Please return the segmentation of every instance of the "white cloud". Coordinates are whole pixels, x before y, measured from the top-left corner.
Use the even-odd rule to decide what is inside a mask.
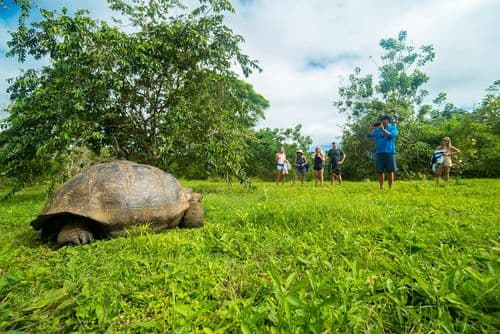
[[[409,42],[416,47],[426,44],[433,44],[436,51],[436,60],[424,69],[430,77],[427,87],[432,98],[442,91],[447,92],[450,101],[460,106],[470,106],[481,99],[487,87],[495,80],[500,78],[500,60],[499,31],[496,27],[500,5],[499,1],[478,1],[468,0],[446,1],[350,1],[308,0],[280,1],[254,0],[237,7],[238,12],[228,20],[232,28],[247,39],[243,49],[251,56],[260,60],[264,73],[249,77],[256,90],[268,98],[271,104],[267,118],[260,126],[289,127],[301,122],[304,126],[304,133],[313,137],[315,143],[323,144],[340,135],[346,116],[338,114],[331,104],[338,96],[339,76],[348,76],[356,66],[361,67],[363,73],[377,73],[375,64],[382,51],[378,44],[381,38],[396,37],[401,30],[407,30]],[[326,63],[325,68],[307,69],[308,62],[312,59],[341,59],[340,55],[359,55],[338,63]]]
[[[423,69],[431,78],[426,86],[432,98],[442,91],[446,92],[450,101],[460,106],[469,106],[480,101],[487,87],[500,77],[500,30],[497,23],[500,10],[500,2],[496,0],[394,0],[374,1],[350,0],[232,0],[238,12],[227,17],[228,24],[247,41],[241,47],[251,58],[258,59],[264,73],[254,73],[247,80],[253,84],[255,89],[269,100],[271,105],[267,112],[266,119],[260,123],[261,127],[292,127],[299,123],[303,124],[303,133],[313,138],[315,144],[324,144],[341,135],[345,115],[340,115],[333,107],[333,102],[338,96],[339,76],[347,76],[358,65],[364,73],[376,74],[376,64],[382,51],[378,43],[383,38],[396,37],[400,30],[408,31],[408,41],[416,47],[426,44],[433,44],[436,52],[436,60]],[[90,0],[61,1],[55,2],[74,9],[85,7],[100,18],[110,18],[110,13],[104,1]],[[16,66],[0,58],[1,79],[15,72]],[[43,4],[54,6],[55,1],[44,0]],[[0,44],[5,38],[0,32]],[[0,104],[6,99],[0,95]],[[0,22],[2,32],[5,25]]]

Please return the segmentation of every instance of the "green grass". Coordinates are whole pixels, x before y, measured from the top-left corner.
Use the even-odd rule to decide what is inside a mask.
[[[55,250],[40,242],[38,234],[28,225],[45,204],[44,188],[27,188],[0,205],[0,331],[39,333],[61,332],[228,333],[491,333],[500,330],[499,223],[500,180],[455,180],[442,187],[436,187],[433,181],[397,181],[393,190],[379,191],[376,183],[346,182],[341,186],[314,188],[310,183],[305,187],[277,187],[272,183],[256,183],[256,190],[248,190],[236,185],[230,190],[224,183],[185,181],[181,183],[205,194],[206,227],[199,229],[176,229],[157,234],[147,233]]]

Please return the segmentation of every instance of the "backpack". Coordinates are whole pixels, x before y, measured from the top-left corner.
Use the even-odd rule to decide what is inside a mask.
[[[442,151],[435,151],[432,155],[431,160],[431,164],[437,164],[442,163],[444,156],[443,158],[444,152]]]

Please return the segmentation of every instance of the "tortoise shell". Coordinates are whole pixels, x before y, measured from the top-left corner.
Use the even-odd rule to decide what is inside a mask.
[[[149,229],[154,231],[178,226],[185,212],[189,207],[192,194],[191,189],[183,188],[173,175],[152,166],[126,161],[114,161],[90,166],[63,184],[51,197],[43,210],[31,224],[35,230],[42,230],[42,238],[58,232],[64,222],[75,218],[75,216],[87,218],[93,225],[99,229],[99,233],[114,236],[126,235],[128,230],[136,226],[147,224]]]

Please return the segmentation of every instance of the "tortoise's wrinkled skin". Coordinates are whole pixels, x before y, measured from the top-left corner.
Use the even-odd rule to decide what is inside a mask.
[[[201,205],[201,195],[181,186],[173,176],[155,167],[127,161],[116,161],[91,166],[62,185],[52,196],[43,210],[31,224],[37,230],[41,230],[42,239],[59,245],[88,243],[98,239],[109,237],[125,236],[131,231],[139,229],[141,225],[146,225],[148,231],[156,232],[167,228],[180,227],[203,227],[203,209]]]

